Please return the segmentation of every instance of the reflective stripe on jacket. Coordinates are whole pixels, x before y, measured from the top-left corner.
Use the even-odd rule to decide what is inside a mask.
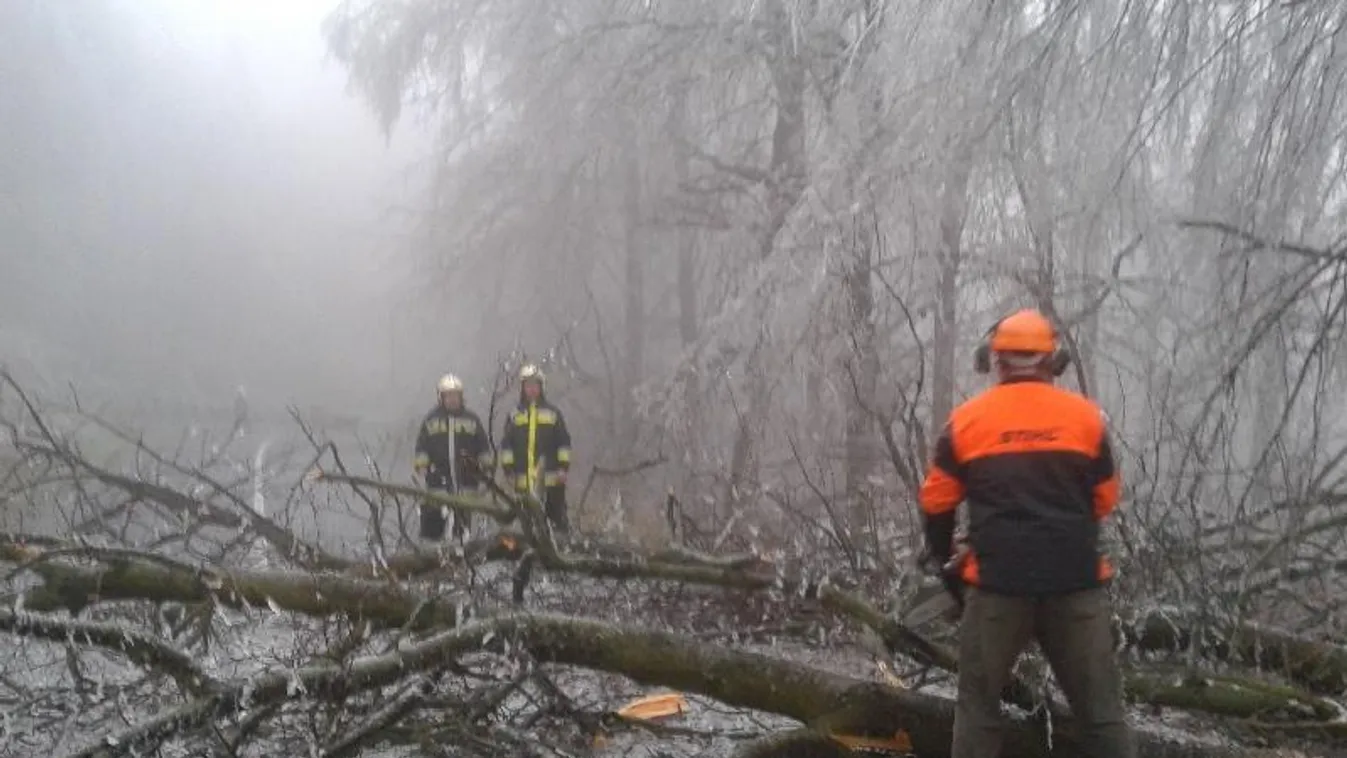
[[[446,488],[454,483],[461,489],[471,489],[495,467],[484,425],[474,413],[465,409],[453,412],[437,406],[428,413],[421,422],[416,440],[414,466],[419,469],[427,469],[427,485]]]
[[[539,483],[546,487],[560,484],[559,472],[568,470],[571,456],[570,437],[563,414],[544,399],[535,404],[521,404],[507,418],[500,446],[500,460],[503,470],[512,477],[516,488],[530,491]],[[535,482],[540,461],[544,464],[543,482]]]

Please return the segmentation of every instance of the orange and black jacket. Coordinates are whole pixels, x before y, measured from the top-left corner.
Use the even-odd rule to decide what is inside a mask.
[[[968,504],[968,556],[960,571],[964,581],[993,593],[1035,595],[1069,592],[1099,586],[1112,577],[1112,568],[1099,550],[1099,522],[1116,508],[1120,484],[1102,411],[1093,402],[1079,394],[1039,381],[1014,381],[996,385],[955,409],[936,445],[933,460],[920,493],[928,550],[943,562],[951,556],[956,507],[962,500]]]

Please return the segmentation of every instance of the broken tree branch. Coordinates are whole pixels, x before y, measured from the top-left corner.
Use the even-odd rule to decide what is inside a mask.
[[[401,495],[489,516],[503,525],[511,524],[517,516],[513,509],[500,505],[485,497],[468,494],[449,494],[407,485],[401,485],[365,477],[327,472],[316,468],[308,474],[310,481],[347,484],[356,489],[363,488],[373,489],[396,495]]]
[[[185,694],[200,695],[209,691],[216,685],[188,655],[158,639],[118,625],[51,617],[43,614],[0,608],[0,629],[13,634],[52,641],[91,645],[121,653],[133,662],[167,674],[176,682]]]
[[[194,573],[170,570],[158,564],[136,561],[122,561],[104,566],[78,566],[54,562],[34,566],[32,570],[44,579],[44,584],[30,591],[24,601],[25,607],[43,612],[63,608],[76,613],[92,604],[112,600],[143,600],[158,603],[195,603],[211,601],[233,608],[268,608],[286,610],[314,617],[342,616],[366,621],[383,628],[407,627],[416,631],[454,626],[459,618],[458,604],[446,598],[421,596],[399,586],[331,574],[272,571],[227,571],[205,567]]]

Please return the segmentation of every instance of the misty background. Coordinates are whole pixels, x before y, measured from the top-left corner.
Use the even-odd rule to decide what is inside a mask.
[[[783,534],[854,532],[875,556],[892,556],[884,541],[909,541],[929,446],[954,405],[987,384],[969,369],[970,351],[996,317],[1029,305],[1054,315],[1078,361],[1062,381],[1106,407],[1119,443],[1128,504],[1120,518],[1141,555],[1146,539],[1181,541],[1220,520],[1279,512],[1256,504],[1296,501],[1313,511],[1336,494],[1347,449],[1344,396],[1347,270],[1341,248],[1347,149],[1343,8],[1330,4],[1188,0],[1165,6],[853,0],[715,0],[662,3],[439,0],[262,3],[86,1],[66,4],[9,1],[0,6],[3,288],[0,311],[3,359],[58,394],[70,382],[84,398],[116,401],[122,419],[173,434],[197,422],[225,428],[243,404],[254,437],[292,433],[287,403],[317,419],[394,436],[405,446],[441,372],[463,375],[472,407],[486,415],[491,382],[525,356],[542,361],[576,439],[577,479],[606,470],[593,498],[663,534],[662,497],[673,487],[718,534],[754,520]]]
[[[802,662],[843,656],[871,694],[875,662],[903,677],[930,669],[929,651],[899,626],[922,587],[918,500],[932,445],[956,404],[987,387],[973,349],[999,316],[1034,306],[1054,318],[1075,361],[1060,381],[1106,410],[1124,489],[1104,546],[1119,570],[1113,586],[1126,662],[1154,737],[1206,723],[1172,719],[1177,710],[1279,735],[1338,734],[1347,689],[1347,4],[1295,0],[0,0],[0,556],[15,599],[41,581],[47,610],[93,615],[159,633],[165,598],[199,613],[201,636],[181,644],[239,682],[271,645],[284,668],[356,655],[331,645],[349,619],[372,618],[372,588],[385,624],[403,634],[428,601],[441,608],[434,629],[523,605],[615,623],[659,625],[689,642],[739,646],[752,638]],[[468,382],[468,401],[500,436],[502,408],[489,418],[490,389],[536,359],[573,435],[569,520],[592,544],[482,520],[481,550],[431,556],[414,548],[420,491],[406,488],[415,423],[432,404],[434,381],[447,370]],[[362,700],[289,699],[249,745],[259,755],[313,753],[352,729],[410,750],[432,738],[479,745],[509,728],[514,745],[595,747],[573,694],[608,712],[617,691],[588,678],[537,682],[529,706],[488,706],[469,724],[453,714],[480,713],[418,696],[407,678]],[[105,740],[182,703],[162,678],[136,675],[141,687],[100,700],[69,662],[68,620],[51,621],[45,668],[4,711],[46,719],[47,690],[61,689],[68,725],[83,719],[83,736]],[[638,669],[646,684],[701,682],[701,692],[739,707],[802,715],[801,675],[764,686],[721,675],[763,666],[659,654],[666,677]],[[245,581],[270,565],[227,654],[216,656],[222,599],[203,572]],[[948,681],[908,677],[926,744],[947,743]],[[479,671],[438,679],[452,688],[485,694],[501,671],[543,669],[490,654]],[[581,669],[640,661],[587,630]],[[32,729],[20,755],[60,753],[79,728]],[[862,626],[905,641],[866,653],[846,636]],[[744,710],[706,727],[729,753],[727,732],[748,724]],[[875,606],[824,601],[823,586],[867,596]],[[156,568],[149,581],[111,580],[113,567]],[[178,735],[188,748],[218,743],[225,730]],[[361,581],[344,599],[311,581]],[[310,440],[286,412],[293,405],[319,430]]]
[[[177,408],[217,424],[229,420],[237,388],[244,387],[252,415],[276,415],[288,402],[323,413],[407,426],[407,414],[430,405],[434,378],[453,368],[454,336],[447,328],[439,338],[407,297],[406,219],[423,181],[417,169],[430,148],[423,129],[405,122],[386,137],[365,105],[346,93],[344,72],[328,59],[318,25],[333,3],[318,1],[137,0],[55,3],[0,2],[0,283],[0,357],[11,369],[58,389],[72,383],[84,399]]]

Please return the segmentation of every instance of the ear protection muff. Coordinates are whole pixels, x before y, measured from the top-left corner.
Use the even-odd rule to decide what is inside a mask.
[[[1063,347],[1056,350],[1051,358],[1050,367],[1051,372],[1054,377],[1060,377],[1064,374],[1071,364],[1073,359],[1070,351]]]
[[[1057,347],[1049,360],[1049,369],[1053,377],[1061,377],[1065,372],[1072,362],[1073,356],[1060,339],[1060,335],[1063,331],[1054,319],[1049,318],[1049,322],[1052,326],[1054,331],[1054,341]]]
[[[1005,317],[994,322],[984,333],[973,354],[973,367],[975,372],[979,374],[990,374],[992,366],[990,341],[992,336]],[[1064,347],[1058,347],[1051,357],[1049,366],[1053,377],[1061,377],[1070,366],[1073,358],[1069,350]]]
[[[979,374],[989,374],[991,370],[991,355],[990,340],[1003,319],[1002,318],[993,323],[983,334],[973,354],[973,363],[974,371]]]

